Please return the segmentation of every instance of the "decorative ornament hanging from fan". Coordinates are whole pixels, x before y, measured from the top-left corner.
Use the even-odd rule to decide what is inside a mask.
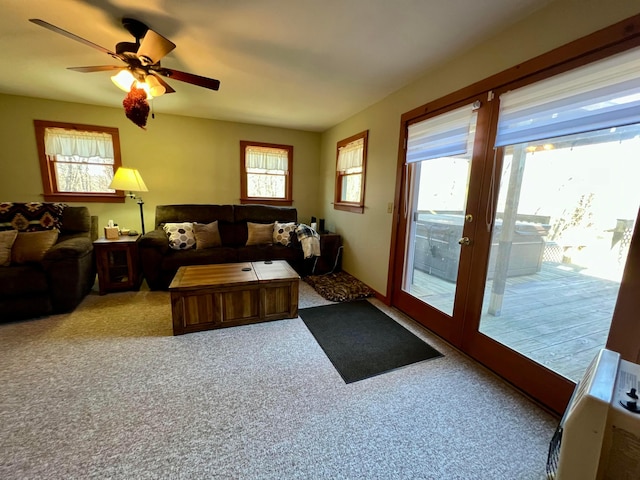
[[[68,69],[84,73],[119,70],[120,72],[112,77],[115,84],[128,93],[123,102],[126,116],[141,128],[145,129],[146,123],[150,108],[147,100],[167,93],[175,93],[174,89],[160,77],[165,77],[217,91],[221,85],[219,80],[167,68],[161,66],[160,60],[175,48],[175,44],[137,20],[129,18],[122,18],[123,27],[131,33],[135,39],[135,43],[129,42],[121,42],[117,44],[114,52],[40,19],[29,19],[35,24],[89,46],[125,63],[125,66],[111,65],[80,67],[68,67]],[[128,78],[123,82],[118,78],[123,74]]]
[[[150,109],[147,99],[147,94],[144,89],[133,86],[123,101],[126,117],[142,129],[146,130],[146,125],[148,116]]]

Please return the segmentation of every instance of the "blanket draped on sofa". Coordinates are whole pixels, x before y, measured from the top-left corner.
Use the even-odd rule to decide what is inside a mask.
[[[314,257],[318,257],[321,255],[320,246],[320,237],[318,233],[310,227],[304,224],[300,224],[296,229],[297,237],[301,244],[305,259]]]

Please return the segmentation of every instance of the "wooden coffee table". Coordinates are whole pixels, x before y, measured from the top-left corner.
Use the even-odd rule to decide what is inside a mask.
[[[297,317],[298,311],[298,300],[299,276],[286,261],[279,260],[270,262],[251,262],[180,267],[169,287],[171,301],[174,335],[219,328]]]

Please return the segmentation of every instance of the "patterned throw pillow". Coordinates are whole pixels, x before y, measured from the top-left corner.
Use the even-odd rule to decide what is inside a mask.
[[[266,224],[262,224],[247,222],[248,232],[248,239],[245,246],[256,245],[264,245],[273,243],[273,233],[274,223]]]
[[[0,230],[17,230],[21,232],[41,231],[54,229],[61,230],[62,225],[61,222],[63,211],[66,205],[62,203],[34,202],[22,203],[0,202]]]
[[[189,222],[185,222],[181,223],[168,223],[164,224],[163,228],[168,238],[170,248],[177,250],[185,250],[193,248],[196,246],[196,241],[193,229],[193,223]]]
[[[196,249],[201,249],[221,246],[222,244],[221,238],[218,227],[218,221],[215,221],[208,224],[204,224],[194,223],[193,226],[196,242]]]
[[[288,247],[291,243],[291,237],[294,232],[297,225],[295,222],[284,223],[280,223],[276,221],[274,226],[273,233],[273,244],[281,244]]]

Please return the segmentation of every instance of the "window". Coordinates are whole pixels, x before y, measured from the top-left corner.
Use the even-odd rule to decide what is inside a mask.
[[[124,201],[124,194],[108,188],[116,169],[121,166],[120,149],[118,130],[115,128],[35,120],[34,123],[39,154],[45,201],[83,201],[120,202]]]
[[[367,153],[367,149],[368,131],[364,131],[346,139],[339,141],[337,145],[336,178],[334,209],[341,210],[357,213],[363,213],[364,209],[365,176]]]
[[[241,141],[241,203],[258,203],[276,205],[292,205],[292,180],[293,146]]]

